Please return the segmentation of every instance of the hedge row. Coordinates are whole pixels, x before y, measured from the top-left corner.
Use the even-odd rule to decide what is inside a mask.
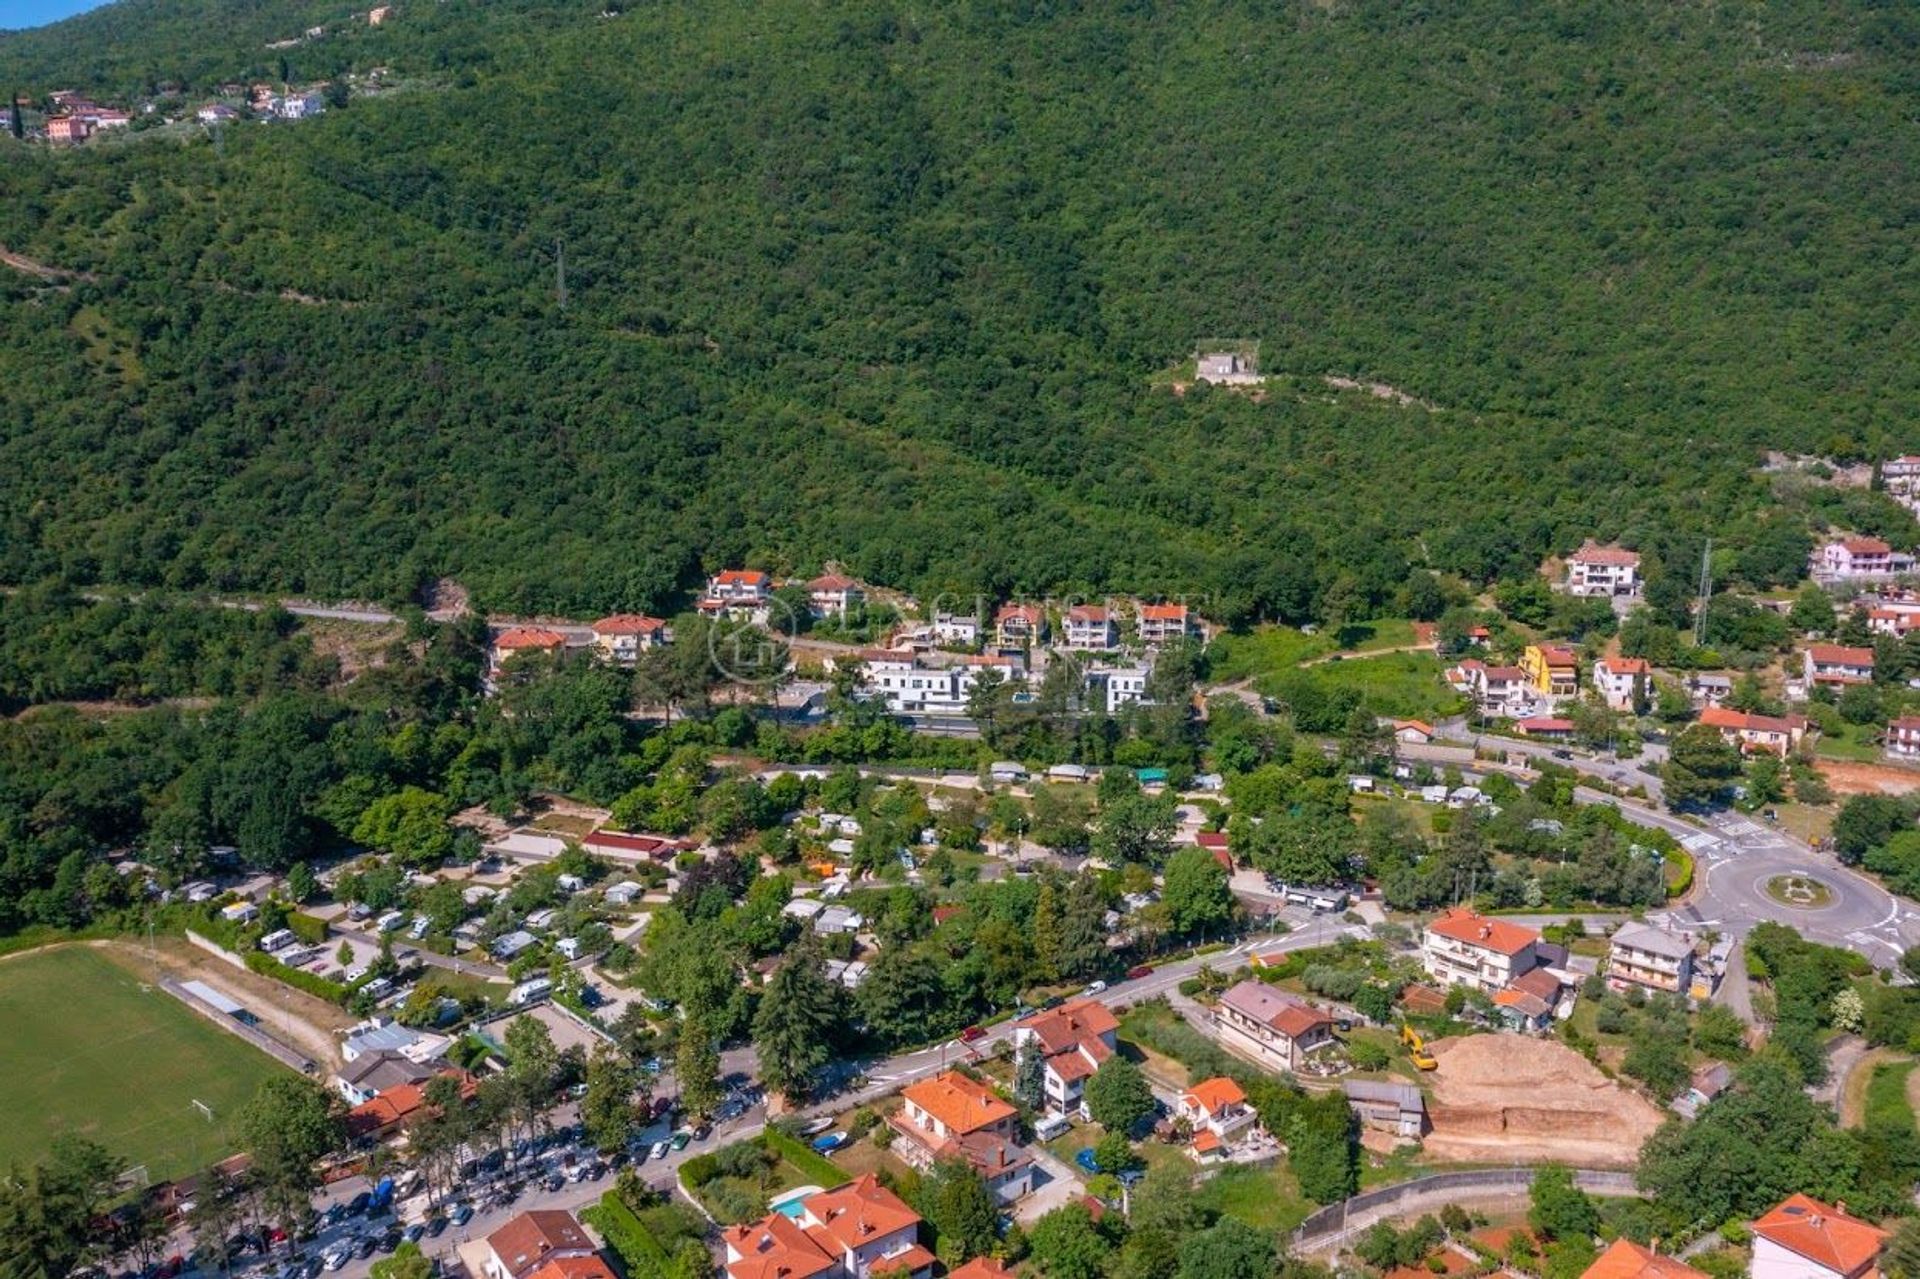
[[[598,1204],[585,1209],[581,1215],[600,1232],[607,1242],[621,1256],[630,1279],[665,1279],[670,1267],[670,1257],[660,1242],[613,1190],[604,1193]]]
[[[798,1139],[777,1128],[768,1128],[761,1138],[763,1145],[791,1165],[805,1177],[829,1188],[846,1182],[848,1177],[845,1171]]]
[[[245,953],[244,962],[250,970],[331,1002],[345,1006],[351,993],[339,984],[303,970],[293,968],[260,951],[252,950]]]
[[[325,942],[329,934],[329,927],[326,921],[314,916],[297,911],[288,913],[285,926],[297,936],[301,942],[310,945],[315,945]]]

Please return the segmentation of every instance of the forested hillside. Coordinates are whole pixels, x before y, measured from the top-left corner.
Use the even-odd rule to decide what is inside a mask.
[[[1406,3],[658,0],[603,17],[601,0],[400,3],[394,20],[296,50],[308,76],[387,65],[403,87],[304,124],[50,151],[0,140],[0,245],[80,276],[64,292],[17,272],[0,281],[0,574],[399,598],[446,574],[501,608],[666,608],[704,569],[739,561],[804,570],[828,560],[898,586],[1209,593],[1220,616],[1312,616],[1332,589],[1347,609],[1383,605],[1412,561],[1488,580],[1592,535],[1644,542],[1713,533],[1726,548],[1767,540],[1774,499],[1751,471],[1767,447],[1866,455],[1917,445],[1920,19],[1908,5],[1787,0],[1761,5]],[[44,31],[0,38],[0,83],[113,91],[173,79],[200,85],[263,67],[255,36],[334,12],[295,0],[131,1]],[[1151,385],[1206,335],[1256,339],[1275,382],[1262,397]],[[1327,374],[1389,382],[1432,408],[1330,391]]]

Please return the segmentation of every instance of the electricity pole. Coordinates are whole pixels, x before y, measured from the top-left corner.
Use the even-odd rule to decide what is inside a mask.
[[[1703,546],[1698,591],[1698,599],[1694,637],[1697,646],[1704,646],[1708,609],[1712,591],[1712,583],[1710,561],[1712,539],[1708,538]]]

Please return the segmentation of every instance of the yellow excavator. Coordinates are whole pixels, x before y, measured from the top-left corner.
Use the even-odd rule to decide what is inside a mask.
[[[1400,1041],[1408,1048],[1412,1063],[1421,1071],[1431,1071],[1437,1068],[1437,1061],[1427,1050],[1422,1036],[1409,1025],[1403,1024],[1400,1031]]]

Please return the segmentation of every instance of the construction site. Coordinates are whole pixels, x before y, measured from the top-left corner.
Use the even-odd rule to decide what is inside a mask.
[[[1426,1046],[1437,1066],[1425,1077],[1432,1088],[1427,1107],[1432,1130],[1424,1142],[1428,1155],[1434,1159],[1475,1163],[1561,1161],[1584,1167],[1625,1167],[1633,1165],[1641,1146],[1662,1122],[1662,1113],[1643,1097],[1610,1079],[1579,1053],[1553,1041],[1513,1035],[1477,1035],[1433,1041]]]

